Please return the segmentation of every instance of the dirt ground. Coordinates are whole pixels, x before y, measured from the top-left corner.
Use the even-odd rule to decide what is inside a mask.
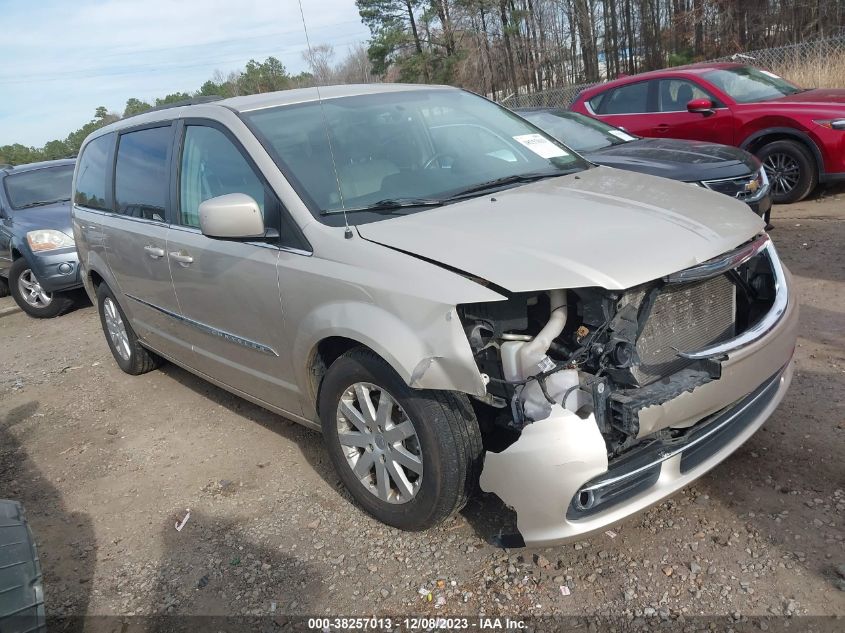
[[[845,583],[835,572],[845,561],[845,193],[842,187],[800,204],[775,208],[773,239],[794,276],[802,307],[795,379],[787,398],[766,425],[733,456],[701,480],[650,511],[587,541],[541,550],[503,548],[496,544],[501,524],[512,519],[496,498],[479,494],[462,513],[438,529],[406,534],[379,524],[360,511],[341,488],[317,434],[237,398],[170,364],[139,378],[122,374],[109,354],[95,309],[88,304],[49,322],[29,319],[8,298],[0,300],[0,495],[24,501],[40,547],[48,612],[53,615],[94,614],[522,615],[607,615],[633,621],[641,617],[684,622],[715,615],[732,624],[772,616],[845,615]],[[190,518],[181,532],[174,527],[190,507]]]

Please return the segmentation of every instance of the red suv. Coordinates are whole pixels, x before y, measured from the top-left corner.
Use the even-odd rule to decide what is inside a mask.
[[[845,180],[845,89],[802,89],[768,71],[736,63],[711,63],[666,69],[623,78],[588,89],[579,94],[572,106],[573,110],[590,115],[641,136],[701,140],[737,146],[754,154],[762,161],[772,186],[773,201],[780,203],[794,202],[804,198],[820,183]]]

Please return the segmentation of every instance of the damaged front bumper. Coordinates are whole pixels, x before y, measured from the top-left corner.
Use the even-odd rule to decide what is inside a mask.
[[[792,377],[792,361],[797,333],[798,308],[794,296],[790,296],[761,336],[725,352],[721,365],[721,377],[658,405],[641,410],[641,421],[650,429],[672,428],[676,434],[668,441],[662,435],[646,436],[633,448],[608,462],[607,448],[593,415],[584,418],[557,406],[550,417],[525,426],[519,438],[501,453],[487,452],[480,482],[484,492],[493,492],[516,511],[518,529],[527,546],[550,546],[611,527],[678,491],[724,460],[749,438],[775,410],[786,393]],[[789,272],[778,270],[782,294],[787,297]]]

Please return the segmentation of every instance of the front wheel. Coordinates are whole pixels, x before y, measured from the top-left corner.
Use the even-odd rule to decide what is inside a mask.
[[[14,261],[10,269],[8,283],[12,296],[20,308],[29,315],[36,318],[53,318],[68,310],[73,304],[73,299],[61,293],[52,293],[44,290],[25,258],[21,257]]]
[[[781,140],[769,143],[761,148],[757,155],[763,165],[772,188],[772,199],[774,203],[781,204],[793,203],[802,200],[810,194],[818,183],[818,176],[816,163],[809,151],[800,143],[788,140]]]
[[[336,471],[355,500],[369,513],[381,522],[405,530],[423,530],[440,523],[464,506],[477,481],[481,462],[482,449],[480,429],[467,397],[458,393],[411,389],[385,361],[369,350],[356,348],[343,355],[328,368],[320,390],[319,408],[324,440]]]

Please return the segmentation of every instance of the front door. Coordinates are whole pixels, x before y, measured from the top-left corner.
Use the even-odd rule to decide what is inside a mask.
[[[301,414],[298,391],[293,377],[285,334],[277,273],[279,213],[280,209],[274,195],[236,143],[223,129],[212,124],[189,124],[184,126],[180,158],[175,221],[168,236],[166,249],[174,285],[195,353],[195,368],[228,386],[292,413]],[[243,193],[255,198],[270,230],[267,240],[245,241],[208,238],[200,232],[198,208],[202,201],[229,193]]]
[[[166,221],[169,196],[170,153],[173,136],[172,125],[133,130],[119,135],[114,178],[114,213],[102,215],[102,228],[108,265],[124,298],[122,305],[139,337],[159,351],[184,361],[191,357],[190,343],[186,343],[170,272],[170,263],[166,253],[168,226]]]
[[[729,110],[712,95],[697,84],[687,79],[677,78],[675,79],[662,79],[657,82],[657,112],[649,116],[654,124],[650,136],[703,141],[725,144],[733,144],[733,118]],[[690,100],[707,98],[715,105],[711,113],[688,112],[687,105]]]

